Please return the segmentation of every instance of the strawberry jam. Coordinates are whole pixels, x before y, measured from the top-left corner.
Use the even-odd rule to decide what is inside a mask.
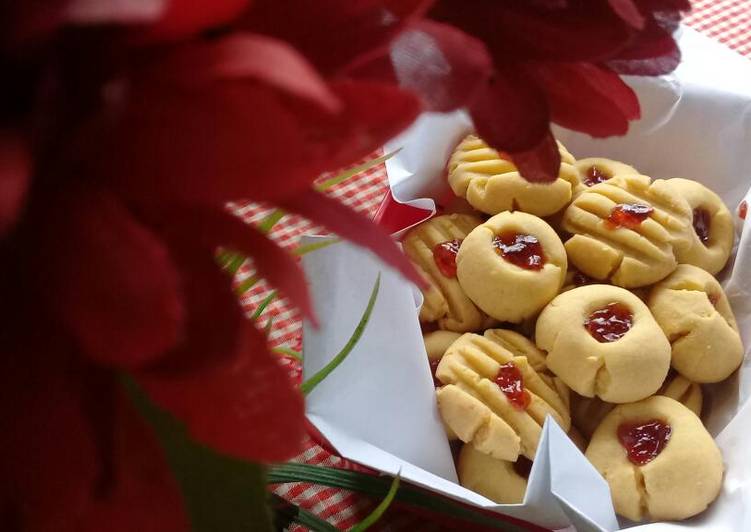
[[[747,215],[748,209],[748,204],[744,199],[740,204],[738,208],[738,215],[740,219],[745,220]]]
[[[532,235],[520,234],[512,232],[505,232],[493,238],[492,244],[498,254],[506,260],[519,267],[530,270],[541,270],[545,262],[545,258],[542,247],[538,239]]]
[[[533,462],[527,458],[521,455],[519,455],[517,459],[513,464],[513,468],[516,473],[523,478],[528,479],[532,466]]]
[[[650,462],[664,449],[671,437],[672,429],[668,423],[658,420],[651,420],[646,422],[624,422],[618,427],[617,434],[620,443],[626,451],[628,458],[633,464],[641,466]]]
[[[611,229],[622,227],[633,229],[639,226],[643,221],[647,219],[654,209],[651,206],[642,204],[618,204],[612,210],[607,220],[607,223]]]
[[[632,315],[630,309],[621,303],[613,302],[602,308],[595,311],[585,320],[584,325],[591,336],[601,343],[607,343],[615,341],[624,336],[630,329],[632,325]]]
[[[520,370],[511,362],[500,366],[495,382],[503,392],[511,404],[519,410],[525,410],[530,403],[531,398],[528,392],[524,388],[523,377]]]
[[[711,218],[709,212],[704,209],[698,208],[693,210],[693,227],[696,234],[702,243],[706,244],[709,240]]]
[[[585,178],[583,182],[588,188],[594,185],[605,181],[613,177],[607,173],[602,169],[595,165],[589,167],[585,173]]]
[[[442,386],[443,384],[436,376],[436,374],[437,368],[440,362],[440,359],[436,359],[434,360],[430,360],[429,362],[433,379],[434,385],[436,388]]]
[[[445,277],[450,278],[456,277],[457,268],[456,265],[456,257],[462,240],[455,239],[437,244],[433,249],[433,255],[435,263],[439,270]]]

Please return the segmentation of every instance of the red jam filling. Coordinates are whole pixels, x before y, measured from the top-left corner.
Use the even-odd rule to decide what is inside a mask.
[[[693,227],[696,234],[702,243],[706,244],[709,240],[711,218],[709,212],[704,209],[698,208],[693,210]]]
[[[584,325],[591,336],[601,343],[607,343],[615,341],[624,336],[630,329],[632,325],[632,314],[628,307],[620,303],[614,302],[602,308],[595,311],[585,320]]]
[[[544,255],[542,246],[535,236],[511,232],[507,232],[494,237],[492,244],[498,254],[506,260],[519,267],[530,270],[542,270],[546,259]]]
[[[658,420],[652,420],[645,422],[628,423],[624,422],[618,427],[617,434],[620,443],[626,451],[628,458],[633,464],[641,466],[650,462],[664,449],[671,437],[672,429],[668,423]]]
[[[433,255],[435,263],[439,270],[445,277],[450,278],[456,277],[457,268],[456,263],[456,256],[459,250],[461,244],[461,240],[456,239],[437,244],[433,249]]]
[[[495,380],[496,383],[512,405],[520,410],[525,410],[529,405],[531,401],[531,397],[526,389],[524,389],[523,377],[520,371],[514,363],[510,362],[500,366],[498,373]]]
[[[738,210],[738,216],[739,214],[740,219],[745,220],[747,215],[748,209],[748,204],[744,199],[740,204]]]
[[[594,166],[589,167],[585,173],[585,177],[584,184],[589,187],[594,185],[605,181],[613,177],[607,173],[596,165],[592,165]]]
[[[429,362],[433,379],[434,385],[436,388],[442,386],[443,384],[436,376],[436,374],[437,368],[440,362],[440,359],[436,359],[434,360],[430,360]]]
[[[513,464],[513,468],[516,473],[520,476],[526,479],[529,477],[533,463],[532,461],[525,457],[520,455],[517,459]]]
[[[608,225],[612,228],[623,227],[633,229],[639,226],[643,221],[647,219],[654,209],[651,206],[642,204],[617,204],[612,210],[607,220]]]

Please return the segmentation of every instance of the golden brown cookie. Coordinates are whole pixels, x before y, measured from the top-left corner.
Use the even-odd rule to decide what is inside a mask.
[[[463,446],[458,458],[457,471],[460,484],[468,489],[476,492],[499,504],[514,504],[522,502],[526,491],[528,474],[532,463],[520,455],[516,462],[496,459],[485,453],[479,451],[469,444]]]
[[[458,280],[464,292],[479,308],[492,317],[502,321],[517,323],[538,313],[540,309],[558,293],[565,277],[567,262],[565,250],[559,238],[547,223],[533,215],[518,211],[500,213],[472,230],[463,241],[456,259]]]
[[[596,397],[584,397],[577,394],[571,394],[571,401],[570,408],[572,425],[578,428],[584,436],[590,437],[606,415],[608,415],[616,405],[612,403],[607,403]],[[682,403],[698,416],[700,416],[703,402],[703,394],[700,385],[691,381],[673,371],[667,378],[657,394],[669,397]]]
[[[648,300],[649,308],[672,345],[672,366],[691,381],[702,383],[718,382],[728,377],[741,364],[743,357],[743,348],[735,319],[723,289],[714,277],[700,268],[689,265],[680,265],[672,275],[653,287]]]
[[[489,329],[484,332],[483,336],[498,344],[515,356],[524,356],[535,371],[540,372],[546,370],[546,353],[538,348],[533,342],[524,336],[514,331],[506,329]]]
[[[606,401],[616,403],[637,401],[657,392],[667,375],[670,365],[670,344],[644,303],[628,290],[609,285],[587,285],[565,292],[556,297],[543,311],[537,321],[536,340],[537,346],[548,352],[547,367],[560,378],[574,391],[586,397],[597,396]]]
[[[678,178],[674,178],[667,181],[687,202],[692,212],[691,223],[693,230],[690,234],[690,245],[686,247],[676,248],[676,255],[678,262],[690,264],[697,266],[713,274],[717,273],[725,266],[732,250],[734,239],[733,217],[720,197],[702,184],[695,181]]]
[[[566,432],[571,425],[567,406],[555,390],[546,384],[523,356],[517,356],[493,341],[477,334],[467,333],[451,345],[440,362],[436,374],[439,380],[446,385],[437,390],[439,410],[445,423],[466,443],[472,443],[477,449],[498,459],[514,461],[520,453],[533,460],[539,440],[541,429],[547,415],[551,415]]]
[[[439,330],[424,334],[423,338],[429,361],[440,361],[443,355],[450,345],[461,336],[461,333],[450,331],[445,331]]]
[[[574,159],[559,142],[562,163],[557,180],[551,183],[532,183],[523,178],[509,157],[496,151],[475,135],[469,135],[459,143],[448,163],[448,176],[449,184],[456,195],[465,198],[476,209],[491,215],[501,212],[519,210],[540,216],[550,215],[560,210],[568,204],[571,199],[573,190],[578,184],[578,174],[573,167]]]
[[[436,321],[441,329],[461,332],[479,330],[487,318],[471,301],[464,293],[456,277],[456,254],[463,239],[477,226],[481,223],[480,219],[470,215],[452,214],[433,217],[409,231],[403,239],[403,247],[406,254],[422,273],[428,282],[428,288],[423,289],[424,301],[420,314],[420,319],[423,323]]]
[[[638,402],[618,406],[605,418],[593,435],[585,455],[608,482],[615,509],[618,514],[635,521],[646,520],[676,520],[685,519],[701,512],[718,496],[721,487],[723,471],[722,457],[717,446],[696,415],[679,402],[664,396],[655,396]]]
[[[692,411],[696,416],[701,417],[703,402],[703,393],[701,387],[698,383],[692,382],[679,374],[676,373],[668,377],[658,393],[658,395],[662,395],[680,402]]]
[[[638,175],[620,175],[607,181],[593,186],[579,195],[565,211],[562,223],[563,229],[574,235],[564,243],[570,263],[587,276],[628,288],[640,287],[657,282],[671,273],[677,265],[674,253],[674,247],[688,246],[691,212],[686,201],[663,180],[658,180],[651,183],[649,177]]]
[[[605,158],[595,157],[577,160],[574,164],[575,169],[579,172],[580,184],[575,191],[576,196],[588,188],[617,176],[626,175],[638,175],[639,173],[636,169],[631,166],[621,162]]]

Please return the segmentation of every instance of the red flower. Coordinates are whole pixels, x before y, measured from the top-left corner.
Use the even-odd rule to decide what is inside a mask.
[[[532,181],[554,180],[560,162],[559,153],[549,128],[550,121],[597,137],[626,134],[629,122],[640,116],[637,97],[617,74],[655,75],[667,73],[676,67],[680,55],[671,33],[681,11],[690,7],[686,0],[601,0],[577,2],[482,0],[468,4],[459,0],[438,0],[428,14],[433,19],[449,26],[421,22],[411,24],[391,45],[390,50],[349,71],[353,76],[394,80],[419,93],[428,107],[438,111],[467,107],[479,134],[499,150],[510,152],[526,178]],[[493,59],[485,63],[485,52]],[[463,53],[468,47],[475,53]]]

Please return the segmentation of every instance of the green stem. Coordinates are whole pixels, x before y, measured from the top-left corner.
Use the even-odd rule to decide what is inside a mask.
[[[379,272],[370,295],[366,308],[359,322],[350,338],[340,352],[328,363],[320,370],[309,379],[302,383],[300,389],[303,395],[307,395],[322,381],[342,363],[354,348],[362,335],[368,322],[375,304],[380,286],[380,272]]]
[[[399,474],[393,480],[389,489],[385,497],[377,507],[367,516],[350,530],[350,532],[363,532],[378,521],[390,506],[395,497],[399,487],[400,481]]]

